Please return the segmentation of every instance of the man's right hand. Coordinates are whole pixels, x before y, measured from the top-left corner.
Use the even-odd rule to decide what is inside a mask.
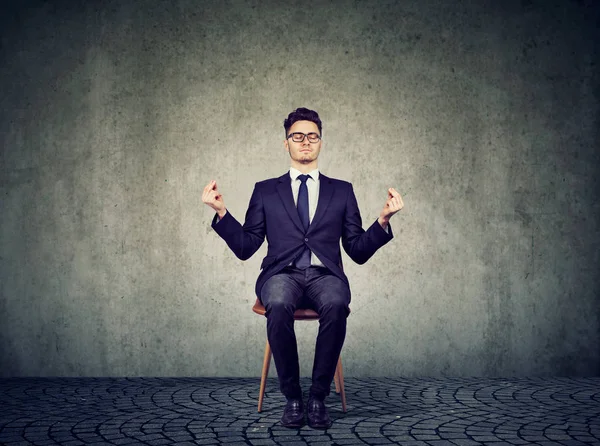
[[[202,198],[203,202],[215,210],[219,216],[219,218],[223,218],[227,211],[224,203],[222,195],[218,191],[216,181],[212,180],[203,190]]]

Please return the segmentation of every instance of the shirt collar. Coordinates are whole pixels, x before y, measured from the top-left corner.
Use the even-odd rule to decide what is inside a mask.
[[[294,181],[298,178],[298,176],[302,174],[299,170],[293,167],[291,167],[289,173],[291,180]],[[319,177],[319,169],[317,168],[308,173],[313,180],[318,181]]]

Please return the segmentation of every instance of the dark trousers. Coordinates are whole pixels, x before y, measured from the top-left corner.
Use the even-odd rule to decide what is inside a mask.
[[[310,267],[304,270],[289,266],[271,278],[262,286],[260,299],[266,309],[267,325],[267,335],[272,351],[279,379],[281,392],[288,398],[301,398],[302,394],[300,386],[298,352],[294,327],[294,311],[298,308],[311,308],[318,312],[320,325],[317,337],[310,395],[323,400],[329,393],[337,363],[345,338],[347,317],[349,313],[350,293],[349,286],[326,268]]]

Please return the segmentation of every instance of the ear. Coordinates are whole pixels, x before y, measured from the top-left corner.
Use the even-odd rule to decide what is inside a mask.
[[[289,153],[289,148],[288,141],[286,138],[284,141],[284,146],[287,152]]]

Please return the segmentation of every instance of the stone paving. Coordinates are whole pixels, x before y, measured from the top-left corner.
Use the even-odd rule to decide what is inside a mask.
[[[327,401],[333,425],[329,430],[285,429],[278,423],[285,400],[278,391],[276,380],[270,378],[262,414],[256,411],[259,380],[230,378],[117,378],[20,378],[0,380],[0,445],[150,445],[274,445],[291,446],[308,444],[313,446],[366,444],[371,445],[399,444],[412,446],[537,445],[600,445],[600,378],[494,379],[424,379],[380,378],[368,379],[346,378],[348,412],[343,414],[339,397],[333,392]],[[307,389],[310,383],[304,378],[303,387]]]

